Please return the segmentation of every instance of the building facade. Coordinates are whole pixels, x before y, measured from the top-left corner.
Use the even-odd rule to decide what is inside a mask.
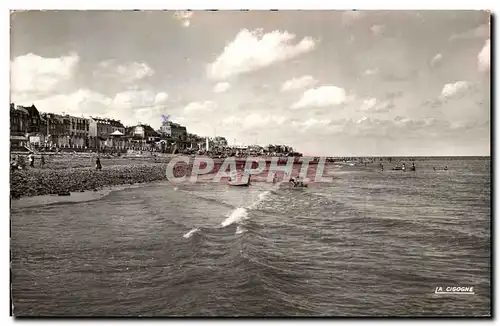
[[[187,148],[192,146],[191,141],[188,136],[187,128],[177,123],[171,122],[173,121],[163,121],[163,122],[158,132],[162,139],[166,141],[167,146],[167,150],[173,150],[174,147],[178,150],[183,150]]]
[[[10,106],[10,137],[11,147],[18,147],[26,145],[29,140],[28,136],[28,132],[30,124],[30,115],[29,111],[21,107],[17,107],[17,109],[13,103]]]
[[[88,125],[89,132],[88,133],[89,143],[89,147],[98,148],[125,148],[125,143],[123,139],[110,135],[114,132],[118,130],[120,133],[125,134],[125,128],[121,122],[117,120],[106,118],[90,117]]]

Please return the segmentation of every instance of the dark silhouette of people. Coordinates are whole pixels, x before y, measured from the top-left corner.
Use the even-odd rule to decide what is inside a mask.
[[[96,159],[96,170],[102,170],[102,166],[100,160],[100,159],[98,156]]]

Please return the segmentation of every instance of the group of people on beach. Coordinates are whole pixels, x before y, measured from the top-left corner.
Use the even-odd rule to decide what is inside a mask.
[[[19,156],[21,155],[16,155],[11,161],[11,168],[12,170],[23,169],[25,168],[24,163],[24,157]],[[35,157],[33,153],[30,153],[27,157],[29,164],[30,169],[35,167]],[[45,165],[45,158],[43,154],[40,157],[40,166],[42,169]]]
[[[18,170],[23,169],[25,168],[24,159],[25,158],[20,155],[16,155],[16,156],[12,158],[11,163],[10,161],[11,170]],[[29,153],[27,157],[28,163],[30,168],[35,168],[35,156],[33,153]],[[95,161],[95,166],[96,170],[102,170],[102,166],[99,155]],[[46,161],[45,162],[45,157],[42,153],[40,156],[40,163],[39,167],[44,168]]]

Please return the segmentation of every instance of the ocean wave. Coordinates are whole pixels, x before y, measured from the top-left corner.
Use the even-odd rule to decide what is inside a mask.
[[[231,211],[227,216],[226,214],[227,218],[220,224],[224,227],[231,225],[231,224],[240,222],[243,220],[248,218],[248,212],[246,208],[239,207]]]
[[[194,228],[192,229],[183,235],[184,238],[188,239],[194,234],[200,231],[200,229],[198,228]]]
[[[258,199],[246,207],[240,207],[236,208],[225,216],[228,217],[220,224],[225,227],[230,225],[234,223],[238,223],[244,220],[248,219],[248,210],[254,209],[263,201],[264,201],[271,192],[268,190],[258,194]]]

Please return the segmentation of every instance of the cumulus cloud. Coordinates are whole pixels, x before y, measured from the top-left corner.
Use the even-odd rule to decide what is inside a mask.
[[[193,17],[193,12],[191,11],[177,11],[174,13],[174,17],[181,22],[182,26],[185,27],[189,27],[191,23],[192,15]]]
[[[311,87],[317,83],[317,80],[312,77],[313,76],[308,75],[297,78],[293,78],[284,82],[282,86],[281,91],[285,92],[288,91],[298,90]]]
[[[377,98],[371,98],[364,100],[360,108],[360,111],[375,113],[389,112],[393,107],[394,109],[394,103],[390,100],[378,101]]]
[[[148,90],[133,90],[121,92],[115,95],[113,102],[116,107],[125,108],[143,108],[165,104],[168,98],[168,94],[162,92],[158,93],[153,92]]]
[[[213,89],[214,92],[219,93],[227,91],[230,87],[230,84],[227,82],[220,82],[216,84]]]
[[[53,95],[69,84],[73,79],[77,69],[79,61],[79,56],[75,53],[57,58],[46,58],[31,53],[26,55],[17,57],[10,62],[11,78],[11,93],[13,101],[34,100]]]
[[[282,32],[278,30],[264,34],[262,29],[251,31],[244,29],[238,33],[233,41],[227,44],[222,54],[212,63],[207,66],[207,74],[209,78],[217,80],[223,79],[240,74],[258,70],[271,65],[275,63],[287,60],[308,52],[315,48],[315,41],[309,37],[305,37],[297,43],[292,43],[297,36],[286,31]]]
[[[367,111],[374,107],[377,103],[377,99],[375,98],[372,98],[364,100],[362,105],[360,109],[363,111]]]
[[[445,84],[440,95],[444,98],[448,98],[462,94],[472,86],[473,85],[469,82],[465,81],[457,81],[457,82]]]
[[[431,62],[431,66],[434,67],[439,64],[442,60],[443,57],[441,53],[436,54],[432,59]]]
[[[216,102],[210,101],[205,101],[203,102],[192,102],[187,105],[183,110],[187,113],[194,113],[209,112],[214,110],[217,106]]]
[[[307,129],[322,127],[326,126],[332,123],[333,122],[329,119],[321,119],[309,118],[309,119],[302,121],[295,121],[291,122],[292,126]]]
[[[299,101],[293,104],[292,107],[294,109],[298,109],[308,107],[323,107],[327,106],[338,105],[346,102],[348,99],[346,92],[343,88],[341,88],[334,86],[323,86],[316,88],[305,91]]]
[[[151,76],[156,72],[146,63],[132,62],[118,64],[115,60],[107,60],[99,63],[97,70],[94,71],[94,76],[104,78],[113,78],[120,82],[130,84]]]
[[[491,70],[490,69],[490,55],[491,51],[490,46],[490,39],[488,39],[482,49],[479,53],[477,59],[478,57],[478,67],[479,71],[483,72]]]
[[[469,30],[459,33],[452,34],[449,39],[452,41],[455,40],[467,39],[482,38],[488,38],[490,35],[490,25],[488,24],[483,24],[473,29]]]

